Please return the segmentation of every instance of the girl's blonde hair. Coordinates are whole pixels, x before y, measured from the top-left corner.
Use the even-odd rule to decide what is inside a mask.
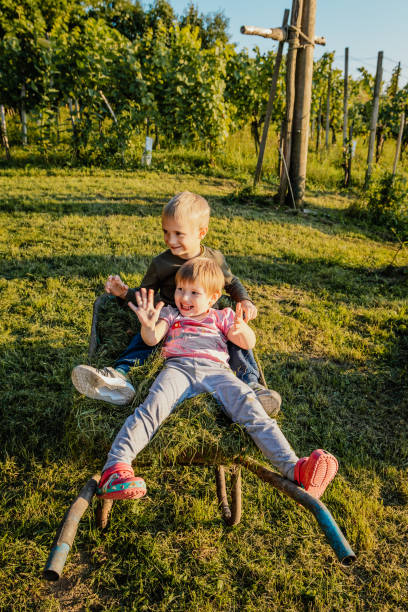
[[[163,208],[162,213],[162,218],[173,218],[177,221],[184,221],[191,222],[197,225],[200,229],[208,227],[210,215],[210,207],[206,199],[199,195],[188,191],[185,191],[175,195]]]
[[[197,282],[206,292],[209,296],[215,293],[221,293],[225,283],[224,275],[219,265],[213,260],[201,257],[198,257],[183,264],[178,270],[175,277],[176,285],[182,284],[180,285]]]

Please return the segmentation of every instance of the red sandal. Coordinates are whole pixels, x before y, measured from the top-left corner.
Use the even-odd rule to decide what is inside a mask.
[[[310,456],[299,459],[294,468],[294,480],[311,495],[317,499],[321,497],[327,487],[334,478],[338,470],[338,461],[333,455],[321,449],[318,449],[312,452]]]

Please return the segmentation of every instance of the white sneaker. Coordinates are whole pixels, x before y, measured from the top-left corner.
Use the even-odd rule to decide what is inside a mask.
[[[123,374],[110,367],[106,367],[102,369],[97,369],[91,366],[85,365],[78,365],[73,369],[71,377],[75,388],[82,394],[92,399],[96,399],[116,405],[126,405],[132,402],[135,395],[135,389]]]
[[[281,404],[281,397],[279,393],[273,390],[267,388],[257,382],[252,382],[248,385],[255,393],[258,400],[262,405],[266,413],[271,417],[275,417],[279,413]]]

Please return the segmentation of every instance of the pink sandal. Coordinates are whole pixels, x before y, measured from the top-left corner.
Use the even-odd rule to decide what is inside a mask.
[[[317,499],[321,497],[327,487],[334,478],[338,470],[338,461],[333,455],[321,449],[317,449],[311,453],[310,457],[304,457],[298,460],[294,470],[294,480],[311,495]]]
[[[134,499],[142,497],[146,494],[146,484],[143,479],[134,475],[134,471],[130,465],[123,463],[117,463],[103,472],[97,490],[96,495],[103,499]]]

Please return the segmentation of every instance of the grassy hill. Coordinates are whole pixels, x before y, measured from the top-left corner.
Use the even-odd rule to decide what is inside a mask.
[[[304,214],[276,208],[267,190],[255,198],[241,195],[239,179],[148,171],[42,169],[26,167],[0,170],[0,369],[2,393],[0,531],[0,609],[5,610],[137,610],[155,611],[372,610],[391,611],[408,609],[408,399],[408,359],[407,252],[403,248],[391,267],[397,246],[383,240],[380,232],[350,219],[345,212],[354,197],[321,190],[308,192]],[[83,519],[62,579],[57,585],[44,582],[41,575],[57,527],[68,506],[87,479],[103,465],[107,445],[124,417],[124,410],[78,397],[70,382],[71,367],[86,360],[93,299],[102,292],[106,275],[118,272],[130,286],[137,286],[151,257],[163,249],[159,216],[162,204],[184,188],[208,197],[214,213],[206,243],[223,251],[235,274],[241,278],[260,310],[253,324],[258,338],[257,349],[269,385],[281,392],[283,403],[279,424],[300,457],[321,446],[334,453],[340,461],[340,473],[323,498],[357,554],[356,565],[342,568],[310,513],[245,471],[243,517],[235,529],[224,526],[217,507],[213,471],[209,468],[154,465],[138,469],[148,483],[148,496],[142,501],[116,503],[108,533],[98,532],[92,510]],[[206,408],[203,399],[188,407],[191,414]]]

